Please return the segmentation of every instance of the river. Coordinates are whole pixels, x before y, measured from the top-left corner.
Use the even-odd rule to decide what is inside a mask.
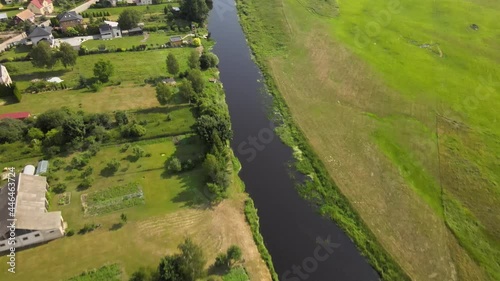
[[[242,164],[240,175],[246,186],[246,190],[254,201],[260,218],[261,232],[274,263],[276,271],[281,281],[298,281],[302,280],[323,281],[364,281],[379,280],[378,275],[357,249],[351,240],[334,222],[319,215],[310,204],[300,197],[294,186],[288,165],[292,160],[292,150],[281,142],[271,129],[273,125],[269,121],[269,105],[273,100],[263,92],[262,76],[258,68],[251,58],[251,53],[238,20],[235,4],[232,0],[214,0],[214,6],[209,17],[209,29],[213,38],[217,43],[214,49],[220,60],[219,67],[221,80],[225,89],[234,135],[231,145]]]

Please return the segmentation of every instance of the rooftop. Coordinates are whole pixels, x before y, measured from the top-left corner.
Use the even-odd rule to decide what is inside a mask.
[[[28,20],[27,19],[35,17],[35,14],[29,10],[25,10],[21,12],[16,15],[16,17],[24,21]]]
[[[16,226],[18,229],[45,230],[53,229],[61,227],[62,216],[60,211],[54,212],[47,212],[46,208],[48,204],[46,199],[47,187],[46,177],[41,176],[29,175],[20,173],[22,174],[18,174],[17,183],[17,193],[15,218],[17,219]]]
[[[53,2],[50,0],[31,0],[33,1],[29,2],[38,8],[42,8],[43,6],[43,2],[47,2],[49,4]]]
[[[8,18],[7,13],[0,13],[0,20],[7,19]]]
[[[46,27],[42,26],[38,26],[34,28],[29,35],[28,38],[41,37],[50,36],[52,31],[52,27],[48,26]]]
[[[170,42],[177,42],[182,41],[182,37],[180,36],[173,36],[171,37],[170,38]]]
[[[8,113],[2,114],[0,115],[0,119],[10,118],[15,119],[24,119],[29,117],[30,115],[30,113],[28,112],[17,112],[13,113]]]
[[[70,12],[65,12],[58,15],[57,18],[59,21],[60,22],[72,21],[77,20],[83,20],[83,18],[80,14],[79,16],[75,11],[68,11]]]

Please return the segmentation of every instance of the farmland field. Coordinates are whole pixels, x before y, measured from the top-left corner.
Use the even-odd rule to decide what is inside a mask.
[[[203,247],[207,261],[207,268],[214,261],[217,254],[235,244],[241,247],[245,260],[241,263],[253,280],[270,280],[269,272],[257,249],[250,227],[245,220],[244,203],[248,198],[237,175],[239,165],[234,161],[229,177],[228,198],[218,205],[211,204],[206,187],[206,172],[202,167],[207,148],[205,143],[193,132],[197,116],[195,104],[187,102],[177,91],[176,86],[171,86],[174,93],[167,105],[159,105],[155,92],[154,83],[145,83],[150,78],[161,79],[168,76],[165,61],[168,53],[174,54],[179,63],[181,73],[188,70],[187,59],[192,47],[130,52],[93,54],[78,57],[76,66],[65,69],[58,64],[52,69],[34,68],[30,61],[5,63],[12,77],[24,92],[31,80],[58,76],[66,82],[69,89],[37,93],[23,93],[23,99],[18,104],[6,99],[0,107],[0,112],[29,111],[38,118],[43,112],[68,107],[75,114],[105,113],[113,123],[106,127],[106,138],[91,155],[86,149],[70,149],[49,159],[49,172],[47,176],[51,191],[48,196],[49,211],[61,211],[65,221],[68,225],[67,236],[33,248],[16,251],[17,272],[15,280],[33,280],[34,272],[39,280],[91,280],[98,278],[105,280],[126,280],[140,267],[157,267],[160,258],[177,251],[177,245],[188,236]],[[2,165],[14,167],[19,173],[24,166],[46,158],[42,150],[43,141],[29,143],[23,139],[0,144]],[[93,77],[93,65],[101,59],[111,61],[115,72],[99,91],[93,92],[86,88],[78,89],[79,80]],[[208,83],[208,79],[219,75],[215,67],[200,73],[205,83],[203,91],[206,99],[218,104],[220,111],[224,110],[224,94],[219,83]],[[121,131],[125,126],[112,117],[116,110],[123,110],[132,126],[140,126],[146,131],[141,136],[125,137]],[[183,165],[182,172],[171,172],[166,165],[173,159],[179,159]],[[228,278],[241,278],[246,276],[246,272],[236,272]],[[9,271],[1,270],[0,279],[8,279]],[[75,160],[85,158],[86,163],[76,167]],[[82,231],[90,225],[98,227],[90,231]],[[4,265],[7,257],[1,255],[0,262]],[[206,42],[204,47],[209,48],[214,42]],[[126,224],[121,217],[122,212],[127,217]],[[63,189],[58,195],[57,187]]]
[[[391,1],[345,1],[259,0],[240,0],[238,4],[243,26],[258,61],[267,76],[270,88],[276,95],[278,105],[301,132],[282,130],[286,142],[292,145],[307,140],[314,153],[311,157],[320,159],[330,176],[380,243],[413,280],[500,280],[500,218],[499,163],[500,148],[497,116],[500,109],[499,88],[499,35],[495,20],[499,15],[500,5],[494,1]],[[331,208],[326,203],[322,206],[328,216],[337,217],[342,215],[329,213]],[[306,170],[308,174],[318,171]]]

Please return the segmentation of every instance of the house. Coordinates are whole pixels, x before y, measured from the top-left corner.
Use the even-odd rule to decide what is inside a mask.
[[[11,84],[12,82],[12,81],[8,72],[5,66],[4,65],[0,65],[0,85],[7,85],[7,86]]]
[[[48,172],[49,162],[46,160],[43,160],[39,161],[37,166],[35,175],[40,175]]]
[[[63,31],[65,31],[70,27],[75,27],[81,25],[83,21],[83,17],[76,12],[74,11],[69,11],[58,15],[57,18],[59,22],[59,25]]]
[[[104,21],[104,23],[99,26],[99,30],[101,35],[101,39],[109,39],[118,38],[122,37],[121,31],[119,27],[117,22],[108,21]]]
[[[15,24],[19,24],[25,22],[29,22],[34,23],[35,21],[35,14],[29,10],[24,10],[16,15],[14,18],[14,20]]]
[[[34,175],[35,173],[35,167],[32,165],[26,165],[23,170],[22,172],[23,174]]]
[[[11,187],[6,184],[0,191],[0,252],[7,251],[12,247],[8,240],[12,237],[15,242],[15,248],[20,248],[53,240],[64,236],[67,225],[64,221],[60,211],[48,212],[48,202],[46,196],[48,189],[48,185],[45,177],[19,173],[15,179],[15,186]],[[16,208],[15,212],[10,212],[9,209],[12,198],[14,198]],[[15,221],[15,228],[8,227]]]
[[[8,118],[15,119],[21,119],[19,120],[25,119],[30,117],[32,115],[28,112],[17,112],[15,113],[10,113],[0,114],[0,119],[4,119]]]
[[[135,1],[136,5],[152,5],[153,3],[153,1],[151,0],[137,0]]]
[[[53,46],[55,41],[53,36],[52,33],[52,27],[48,26],[46,27],[42,25],[43,26],[36,26],[30,33],[27,38],[31,41],[33,45],[37,45],[40,41],[44,40],[48,42],[50,46]]]
[[[171,86],[175,86],[177,83],[174,78],[166,78],[168,79],[164,79],[161,81],[165,84],[167,84]]]
[[[8,18],[7,13],[0,13],[0,21],[4,21],[8,20]]]
[[[170,37],[170,45],[173,47],[181,47],[182,45],[182,40],[181,36],[174,36]]]
[[[31,1],[27,8],[32,12],[37,15],[47,15],[53,13],[54,9],[53,4],[51,0],[31,0]]]

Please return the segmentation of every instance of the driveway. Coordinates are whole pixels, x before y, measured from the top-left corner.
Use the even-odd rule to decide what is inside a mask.
[[[93,36],[82,36],[66,38],[61,38],[55,39],[55,46],[59,47],[62,42],[64,42],[68,43],[75,48],[79,49],[80,45],[84,42],[88,40],[91,40],[100,39],[100,37],[99,35],[95,35]]]

